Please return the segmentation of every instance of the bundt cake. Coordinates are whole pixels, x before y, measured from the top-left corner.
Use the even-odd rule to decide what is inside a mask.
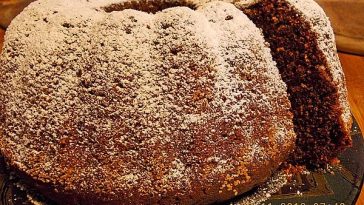
[[[174,3],[160,2],[156,6],[143,2],[122,6],[111,5],[111,1],[73,1],[42,0],[34,3],[15,19],[7,32],[1,66],[1,150],[11,168],[46,195],[63,204],[197,204],[224,201],[265,181],[288,156],[294,146],[295,137],[286,86],[282,80],[260,31],[241,11],[231,4],[222,2],[205,3],[197,8],[179,1]],[[112,12],[114,8],[121,11]]]
[[[349,145],[350,114],[347,103],[344,77],[336,54],[332,31],[324,12],[311,0],[242,0],[238,1],[160,0],[40,0],[33,3],[14,19],[7,31],[0,61],[0,150],[6,161],[9,170],[15,173],[24,183],[60,204],[209,204],[225,201],[245,192],[267,180],[283,163],[302,164],[312,167],[322,167],[335,158],[339,152]]]

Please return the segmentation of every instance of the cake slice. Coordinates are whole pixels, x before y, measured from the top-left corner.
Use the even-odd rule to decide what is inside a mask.
[[[334,161],[340,152],[351,145],[350,131],[351,125],[351,116],[347,99],[347,93],[344,76],[337,54],[334,36],[330,23],[323,10],[312,0],[262,0],[260,1],[240,1],[236,3],[263,32],[266,40],[270,45],[272,55],[283,79],[287,85],[294,116],[294,125],[297,136],[296,145],[296,150],[291,157],[292,164],[302,164],[312,168],[320,168]]]

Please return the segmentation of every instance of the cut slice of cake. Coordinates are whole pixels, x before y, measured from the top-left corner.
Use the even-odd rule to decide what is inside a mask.
[[[344,75],[337,55],[334,36],[330,23],[323,10],[313,0],[261,0],[243,4],[242,1],[236,3],[263,32],[266,40],[270,45],[272,54],[282,77],[288,87],[294,118],[295,131],[297,135],[296,150],[291,157],[292,164],[303,164],[313,168],[320,168],[336,159],[339,153],[351,144],[350,132],[351,124],[351,116],[348,103]]]

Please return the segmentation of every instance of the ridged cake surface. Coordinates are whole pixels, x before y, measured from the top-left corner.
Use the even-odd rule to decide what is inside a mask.
[[[223,201],[248,190],[266,180],[287,157],[294,147],[295,136],[286,89],[260,31],[241,11],[231,4],[222,2],[200,3],[173,1],[138,1],[131,4],[123,1],[49,0],[39,0],[28,7],[13,21],[6,34],[0,65],[0,149],[10,168],[41,192],[58,202],[70,204],[202,204]]]

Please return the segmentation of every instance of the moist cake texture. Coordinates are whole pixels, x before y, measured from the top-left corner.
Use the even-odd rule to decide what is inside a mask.
[[[294,147],[295,136],[287,91],[261,32],[243,13],[232,4],[221,2],[187,4],[182,1],[139,1],[133,4],[112,0],[105,1],[91,0],[40,0],[30,5],[12,23],[7,31],[0,63],[0,149],[10,169],[45,195],[62,204],[205,204],[223,201],[242,193],[263,182],[287,159]],[[154,6],[158,2],[163,6]]]
[[[314,1],[286,0],[263,0],[243,8],[244,13],[262,30],[266,40],[270,45],[273,58],[277,63],[282,79],[286,82],[294,116],[295,131],[297,135],[296,150],[291,156],[290,163],[304,165],[313,168],[321,168],[335,160],[339,153],[351,144],[350,132],[351,120],[344,77],[336,52],[335,42],[331,26],[323,11]]]

